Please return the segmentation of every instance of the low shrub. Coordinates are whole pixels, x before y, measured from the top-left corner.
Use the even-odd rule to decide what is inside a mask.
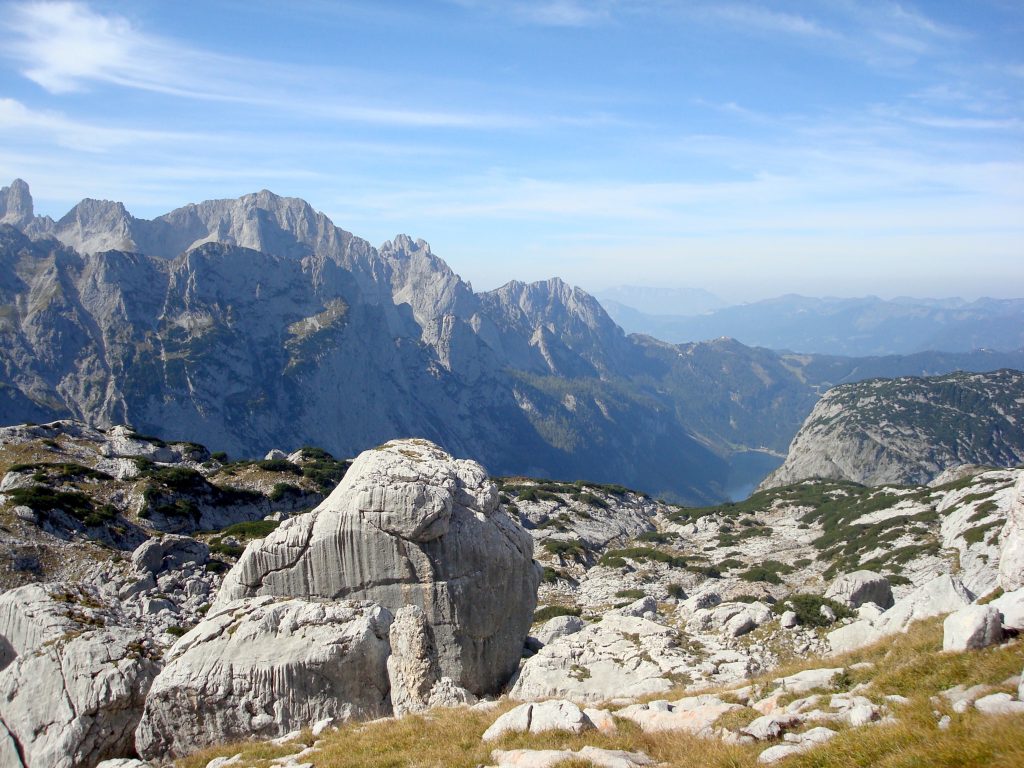
[[[541,608],[536,611],[533,618],[533,623],[542,623],[559,616],[581,616],[581,609],[577,607],[573,607],[557,605],[549,605]]]
[[[850,618],[856,615],[849,608],[835,601],[820,595],[797,593],[788,597],[779,604],[775,611],[791,610],[795,612],[799,623],[804,626],[811,627],[825,627],[833,623],[821,614],[821,607],[825,606],[832,610],[837,619]]]
[[[625,590],[620,590],[615,593],[615,597],[622,598],[629,598],[634,600],[642,598],[646,596],[646,591],[639,589],[623,589]]]

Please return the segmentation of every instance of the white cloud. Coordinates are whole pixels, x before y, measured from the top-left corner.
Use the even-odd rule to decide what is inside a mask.
[[[491,14],[506,16],[525,24],[556,27],[585,27],[609,21],[612,17],[614,3],[610,0],[448,0],[468,10],[482,10]]]
[[[712,14],[733,23],[767,32],[779,32],[806,37],[821,38],[837,38],[838,34],[815,21],[800,15],[768,10],[759,6],[738,4],[717,4],[710,7]]]
[[[520,2],[513,5],[514,11],[519,18],[539,25],[573,27],[587,26],[607,20],[609,16],[609,10],[606,4],[584,3],[577,0],[545,0],[541,2]]]
[[[150,147],[155,143],[169,143],[190,144],[195,142],[216,140],[217,136],[190,132],[179,132],[103,126],[72,119],[58,112],[33,110],[15,99],[0,98],[0,132],[11,131],[23,138],[26,130],[37,139],[40,134],[50,137],[58,146],[90,152],[104,152],[114,148],[130,145],[146,145]]]
[[[347,92],[357,90],[360,73],[347,73],[272,62],[224,56],[144,32],[123,16],[99,14],[80,2],[14,4],[4,25],[14,37],[6,43],[7,55],[22,64],[22,74],[55,95],[84,90],[98,83],[186,98],[246,105],[280,113],[297,114],[337,121],[390,126],[493,130],[517,129],[534,125],[539,121],[518,115],[394,107]],[[325,83],[319,90],[307,85],[297,97],[295,83]]]

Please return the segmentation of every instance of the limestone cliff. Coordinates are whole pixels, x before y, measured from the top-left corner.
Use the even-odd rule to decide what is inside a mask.
[[[867,485],[927,483],[944,470],[964,463],[1011,467],[1024,461],[1024,372],[1006,369],[984,374],[957,373],[927,378],[880,379],[837,387],[825,393],[794,439],[785,462],[762,483],[763,488],[777,487],[810,478],[849,480]]]

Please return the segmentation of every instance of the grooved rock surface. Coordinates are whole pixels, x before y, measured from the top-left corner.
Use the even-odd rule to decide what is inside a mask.
[[[328,718],[375,717],[390,712],[386,659],[389,653],[388,630],[393,616],[376,604],[353,602],[324,603],[263,597],[232,602],[213,612],[169,650],[166,666],[153,683],[135,737],[137,751],[145,758],[177,757],[215,743],[255,737],[274,738]]]
[[[483,467],[472,461],[456,460],[427,440],[401,440],[361,453],[333,493],[311,513],[289,519],[265,539],[251,545],[226,577],[217,602],[259,595],[372,600],[394,611],[408,604],[420,607],[433,635],[439,673],[475,694],[497,692],[516,670],[535,607],[539,577],[530,536],[499,507],[497,491]]]

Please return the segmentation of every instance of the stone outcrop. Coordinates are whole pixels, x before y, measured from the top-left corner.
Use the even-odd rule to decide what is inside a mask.
[[[373,718],[390,712],[386,661],[389,651],[388,632],[392,617],[389,610],[368,602],[319,602],[261,597],[227,603],[180,639],[167,654],[166,666],[153,683],[134,739],[142,757],[180,756],[211,744],[252,737],[274,738],[331,717],[340,722],[353,717]]]
[[[0,619],[8,652],[15,655],[0,674],[0,750],[1,764],[15,768],[88,768],[107,758],[131,753],[133,734],[141,716],[146,693],[160,666],[147,650],[144,631],[118,623],[122,618],[100,606],[98,592],[78,585],[50,585],[30,585],[7,593],[1,598]],[[9,758],[14,748],[17,760]]]
[[[865,569],[840,576],[831,584],[825,594],[826,598],[832,599],[850,608],[856,608],[865,603],[871,602],[882,608],[890,608],[894,602],[891,587],[887,579],[880,574]]]
[[[507,733],[525,733],[536,734],[548,731],[564,731],[577,734],[597,728],[587,715],[574,702],[561,700],[549,700],[541,702],[521,704],[497,718],[482,736],[483,741],[497,740]]]
[[[1007,592],[1024,588],[1024,475],[1022,475],[1014,489],[1014,494],[1001,535],[1001,547],[999,565],[999,585]]]
[[[737,704],[726,702],[716,696],[710,695],[699,695],[683,698],[673,702],[658,700],[643,704],[630,705],[616,712],[617,717],[633,721],[646,733],[655,733],[663,731],[680,730],[695,734],[709,734],[715,721],[724,714],[740,708]]]
[[[676,630],[643,618],[625,616],[609,613],[601,622],[589,625],[577,632],[556,638],[525,662],[510,692],[510,697],[521,701],[557,697],[578,701],[599,701],[621,696],[638,696],[669,691],[673,687],[674,673],[688,668],[694,660],[680,648]]]
[[[391,699],[393,711],[396,716],[424,711],[437,707],[448,707],[475,703],[476,697],[449,678],[440,676],[437,649],[433,639],[432,628],[426,623],[422,608],[411,604],[396,611],[389,633],[391,653],[387,661],[387,669],[391,687]]]
[[[1002,638],[1002,616],[998,609],[990,605],[970,605],[949,615],[943,623],[943,651],[964,651],[984,648],[999,642]]]
[[[1019,426],[1023,417],[1024,372],[1006,369],[987,373],[959,373],[923,378],[880,379],[840,385],[825,393],[793,439],[785,462],[761,483],[761,489],[782,486],[812,477],[848,480],[867,485],[927,483],[948,468],[963,464],[1013,466],[1024,460],[1024,437]]]
[[[115,620],[113,612],[104,607],[102,598],[96,590],[76,584],[75,583],[30,584],[0,594],[0,669],[4,668],[18,656],[34,649],[49,641],[87,626],[102,626]]]
[[[132,565],[141,572],[156,575],[168,570],[179,569],[187,564],[204,565],[209,561],[210,553],[208,545],[191,537],[165,533],[162,537],[149,539],[132,552]]]
[[[905,631],[913,621],[957,611],[971,604],[975,596],[966,589],[958,579],[947,574],[943,574],[925,583],[898,601],[889,609],[874,619],[862,619],[832,631],[827,635],[833,653],[842,653],[871,643],[887,635]]]
[[[420,607],[433,638],[439,673],[475,694],[497,692],[516,669],[535,606],[539,571],[532,559],[532,542],[528,534],[499,507],[497,490],[479,463],[454,459],[426,440],[395,441],[359,455],[336,490],[312,513],[292,518],[263,540],[250,546],[225,580],[218,599],[220,603],[241,597],[268,595],[371,600],[395,611],[408,604]]]

